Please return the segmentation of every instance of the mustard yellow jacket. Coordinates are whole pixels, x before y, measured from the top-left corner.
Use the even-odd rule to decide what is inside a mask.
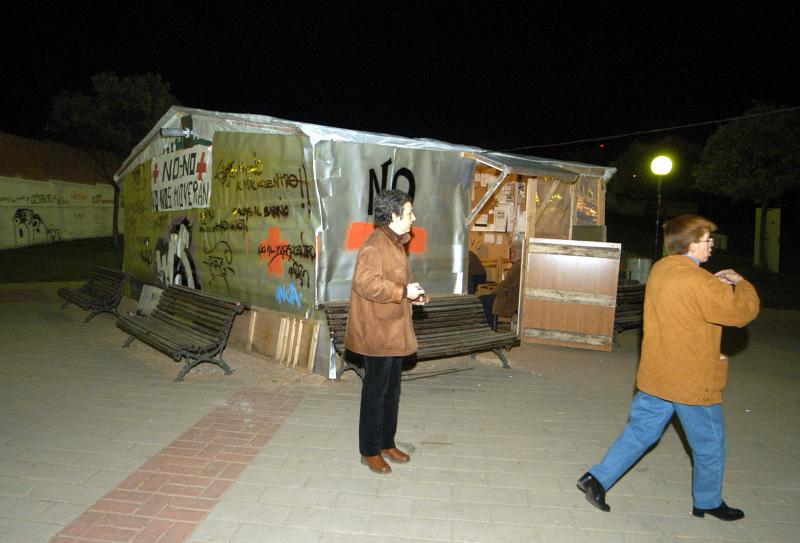
[[[376,228],[360,249],[357,257],[352,285],[345,340],[345,347],[352,352],[370,356],[407,356],[417,352],[418,346],[412,322],[412,306],[405,294],[409,278],[409,267],[404,245],[411,238],[408,234],[398,236],[386,226]]]
[[[669,401],[694,405],[708,405],[722,402],[722,393],[727,381],[728,359],[720,356],[720,346],[722,326],[744,327],[758,315],[760,302],[754,287],[745,280],[739,281],[735,287],[722,282],[687,256],[673,255],[662,259],[654,265],[647,281],[644,306],[644,335],[637,379],[638,388],[647,393]]]

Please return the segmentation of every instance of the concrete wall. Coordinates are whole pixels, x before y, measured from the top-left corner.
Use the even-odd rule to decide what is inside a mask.
[[[93,165],[87,153],[81,149],[51,141],[30,139],[0,132],[0,250],[63,240],[110,236],[112,232],[113,208],[113,188]],[[123,224],[122,210],[120,210],[120,232]],[[113,163],[114,157],[107,157]]]
[[[34,181],[18,178],[0,177],[0,249],[6,249],[67,240],[111,236],[113,213],[113,188],[107,184],[90,185],[57,181]]]

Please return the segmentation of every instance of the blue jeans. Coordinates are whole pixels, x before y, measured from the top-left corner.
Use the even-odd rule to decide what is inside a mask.
[[[705,509],[718,507],[722,502],[722,490],[726,453],[726,443],[721,404],[714,404],[709,406],[681,404],[664,400],[640,391],[636,395],[632,403],[628,423],[622,433],[611,446],[600,463],[592,467],[589,471],[607,491],[627,471],[662,435],[673,414],[677,413],[687,439],[692,450],[693,466],[692,494],[694,507]]]

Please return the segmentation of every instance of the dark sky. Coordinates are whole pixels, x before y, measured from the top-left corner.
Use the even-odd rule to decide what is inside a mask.
[[[360,8],[320,8],[308,3],[292,9],[274,7],[274,1],[249,8],[247,3],[157,3],[136,2],[93,9],[32,2],[16,5],[16,12],[0,13],[3,20],[0,131],[32,137],[41,136],[52,98],[63,89],[88,91],[91,74],[110,70],[122,75],[155,72],[171,83],[173,93],[185,106],[222,111],[264,114],[299,121],[500,149],[534,146],[714,120],[742,114],[754,100],[767,100],[778,106],[799,106],[797,37],[798,9],[769,7],[771,3],[693,2],[584,3],[535,1],[522,8],[487,2],[478,7],[429,7],[435,2],[366,3]],[[538,156],[558,156],[570,146],[521,150]],[[700,139],[703,130],[682,130],[673,134]],[[630,138],[608,141],[609,152],[630,142]]]

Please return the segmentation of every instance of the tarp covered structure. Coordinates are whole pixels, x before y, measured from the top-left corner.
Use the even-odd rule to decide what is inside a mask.
[[[124,190],[126,214],[124,268],[141,281],[157,285],[177,283],[243,299],[254,306],[320,320],[319,304],[329,300],[348,298],[357,249],[372,230],[372,201],[377,192],[394,187],[412,194],[417,218],[408,249],[412,275],[432,294],[464,292],[474,173],[478,161],[491,161],[503,167],[567,184],[578,182],[582,174],[571,164],[488,152],[482,149],[425,139],[414,139],[321,126],[257,115],[224,113],[173,106],[134,149],[114,177]],[[328,373],[328,368],[317,365],[317,371]]]

